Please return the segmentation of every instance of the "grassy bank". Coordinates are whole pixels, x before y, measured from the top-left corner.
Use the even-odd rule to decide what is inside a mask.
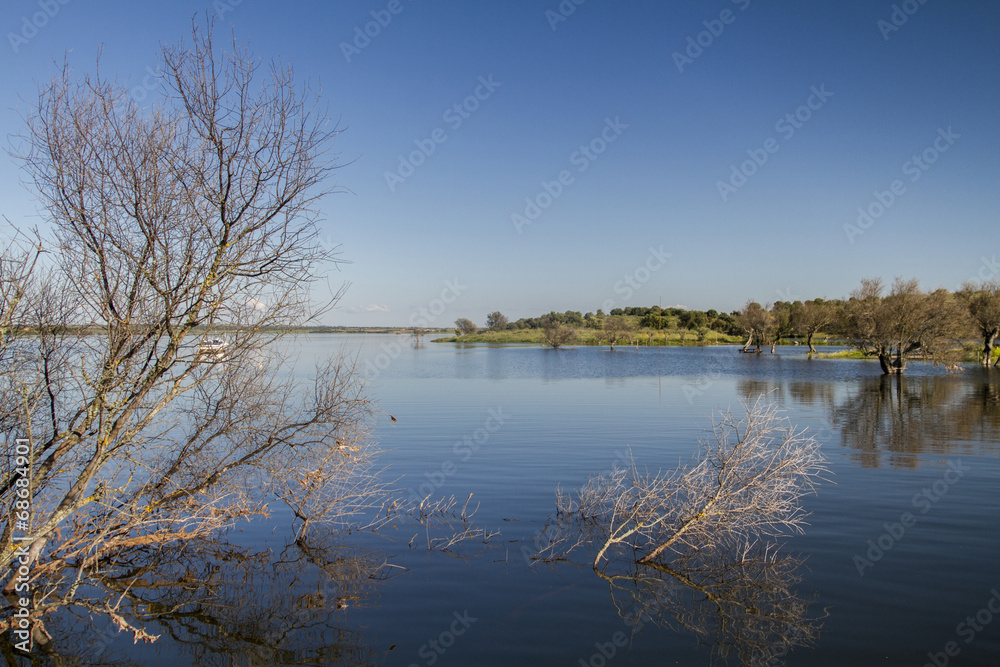
[[[848,359],[871,360],[874,358],[867,356],[860,350],[851,349],[836,352],[824,353],[820,352],[815,355],[818,358],[841,359]]]
[[[632,334],[631,340],[620,340],[616,346],[687,346],[730,344],[743,344],[743,339],[713,331],[707,331],[702,338],[697,333],[685,330],[645,330]],[[546,345],[542,329],[520,329],[522,330],[485,331],[472,334],[447,336],[433,339],[431,342]],[[607,345],[603,331],[584,327],[576,328],[577,339],[572,345]]]

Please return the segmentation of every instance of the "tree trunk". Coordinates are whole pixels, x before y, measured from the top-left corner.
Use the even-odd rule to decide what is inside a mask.
[[[894,359],[891,352],[885,352],[878,355],[882,373],[886,375],[901,374],[905,371],[905,362],[898,356]]]
[[[752,331],[749,335],[747,342],[745,344],[742,349],[742,352],[747,352],[754,339],[754,338]]]
[[[772,354],[774,354],[776,343],[777,345],[777,340],[773,341],[772,342],[770,352]]]
[[[983,358],[982,363],[984,367],[989,368],[992,363],[992,353],[994,344],[994,340],[996,336],[996,332],[990,332],[984,336]],[[1000,362],[999,358],[997,362]]]
[[[809,354],[814,354],[817,352],[813,344],[813,339],[814,333],[810,331],[807,335],[807,343],[809,350]]]

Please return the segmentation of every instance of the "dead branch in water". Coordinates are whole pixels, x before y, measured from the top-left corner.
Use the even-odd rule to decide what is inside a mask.
[[[562,522],[571,522],[593,542],[600,545],[593,562],[596,569],[614,547],[624,547],[636,551],[640,563],[651,564],[670,550],[678,554],[690,549],[739,547],[790,530],[801,531],[806,515],[800,503],[803,496],[812,492],[819,477],[825,472],[824,459],[814,438],[792,428],[773,406],[760,400],[746,407],[746,415],[741,420],[726,410],[713,426],[713,437],[702,444],[700,455],[691,465],[667,472],[640,472],[634,463],[591,478],[576,494],[557,494],[558,514]],[[558,543],[549,546],[551,554],[558,551]]]

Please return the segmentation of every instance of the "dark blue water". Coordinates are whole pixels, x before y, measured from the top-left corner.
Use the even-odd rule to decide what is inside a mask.
[[[807,358],[802,348],[779,348],[778,354],[743,355],[734,348],[574,348],[492,347],[426,343],[415,349],[406,336],[347,338],[330,336],[298,339],[303,368],[315,357],[348,345],[368,372],[370,391],[397,421],[381,420],[376,430],[388,479],[395,480],[401,495],[473,496],[477,526],[502,532],[487,545],[466,544],[452,554],[407,546],[424,529],[410,524],[347,537],[349,545],[372,549],[393,566],[391,575],[328,614],[323,642],[343,642],[344,652],[317,660],[324,663],[406,665],[703,665],[718,659],[718,634],[668,614],[635,633],[620,613],[622,598],[586,564],[538,563],[525,557],[554,508],[555,488],[571,489],[630,457],[653,472],[689,462],[719,410],[742,411],[741,402],[761,396],[780,405],[793,425],[808,429],[820,440],[831,472],[805,506],[812,514],[804,533],[782,539],[782,553],[804,558],[791,590],[804,601],[820,632],[812,646],[799,646],[772,664],[809,665],[1000,665],[1000,384],[1000,378],[973,368],[956,374],[914,363],[902,379],[882,379],[876,363]],[[281,549],[288,519],[279,512],[243,530],[236,538]],[[130,653],[141,661],[167,663],[173,650],[168,640]],[[306,632],[272,641],[314,642]],[[308,645],[287,654],[307,664]]]

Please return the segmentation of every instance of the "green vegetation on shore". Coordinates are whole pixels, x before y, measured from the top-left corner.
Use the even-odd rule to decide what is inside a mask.
[[[744,342],[740,337],[711,330],[693,331],[679,327],[656,329],[638,327],[640,317],[623,316],[631,328],[616,342],[616,346],[677,346],[684,345],[689,346],[731,344],[738,344]],[[522,328],[524,329],[482,330],[473,333],[433,338],[431,342],[546,345],[545,330],[541,328]],[[571,345],[608,345],[605,330],[586,326],[572,327],[576,337]]]
[[[658,332],[641,333],[626,342],[619,341],[615,346],[693,346],[739,344],[743,342],[740,338],[711,332],[702,341],[689,334],[683,338],[676,332]],[[430,342],[451,343],[466,343],[547,345],[542,330],[522,330],[520,331],[489,331],[469,335],[435,338]],[[598,331],[584,329],[577,329],[577,338],[571,345],[607,345]]]
[[[819,358],[834,359],[874,360],[870,355],[866,355],[863,351],[855,349],[851,349],[834,352],[824,353],[817,353],[815,356]]]

